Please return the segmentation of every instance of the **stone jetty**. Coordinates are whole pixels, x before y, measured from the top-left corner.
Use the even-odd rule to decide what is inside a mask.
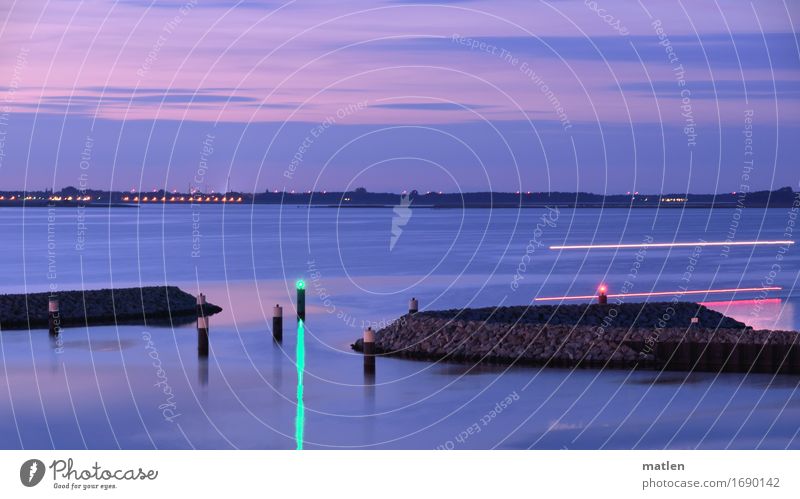
[[[509,364],[528,364],[563,367],[567,366],[660,369],[686,371],[703,371],[760,372],[800,374],[800,335],[793,331],[755,330],[738,321],[698,304],[689,302],[671,303],[643,303],[512,307],[435,311],[429,311],[405,315],[376,333],[375,348],[377,354],[427,360],[446,360]],[[362,339],[351,345],[357,351],[363,351]]]
[[[0,296],[0,330],[44,328],[48,326],[48,301],[52,296],[59,301],[59,311],[62,327],[117,324],[166,323],[181,324],[194,321],[196,316],[196,297],[174,286],[154,286],[113,289],[60,291],[53,293],[9,294]],[[223,311],[220,307],[207,303],[206,314],[211,315]]]

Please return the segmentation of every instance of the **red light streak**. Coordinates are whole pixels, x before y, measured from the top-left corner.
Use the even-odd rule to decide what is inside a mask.
[[[575,249],[617,249],[640,248],[658,248],[677,247],[736,246],[780,245],[792,245],[795,241],[787,240],[777,240],[773,241],[735,241],[727,242],[723,241],[707,242],[685,242],[663,243],[645,243],[623,244],[607,244],[585,245],[553,245],[548,248],[552,250]]]
[[[708,307],[715,306],[739,305],[756,304],[777,303],[781,303],[782,299],[778,298],[759,299],[732,300],[724,301],[720,301],[700,302],[700,304]]]
[[[650,292],[638,293],[611,294],[607,295],[608,298],[621,297],[646,297],[655,296],[688,295],[726,293],[757,291],[772,291],[781,290],[781,287],[775,286],[771,287],[729,288],[699,290],[679,291]],[[542,297],[536,297],[533,301],[556,301],[565,300],[588,299],[596,299],[597,295],[580,295],[578,296]]]

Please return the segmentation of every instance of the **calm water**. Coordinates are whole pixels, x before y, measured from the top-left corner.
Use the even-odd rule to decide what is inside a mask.
[[[51,343],[45,330],[1,332],[0,337],[0,448],[295,448],[297,415],[296,326],[293,315],[294,280],[304,278],[308,284],[304,387],[303,447],[459,448],[800,448],[800,397],[797,377],[701,373],[697,374],[492,367],[379,359],[375,379],[364,378],[361,357],[348,348],[367,324],[379,325],[404,313],[411,295],[419,298],[423,309],[529,303],[535,295],[591,294],[600,281],[618,291],[637,262],[636,250],[550,251],[549,244],[640,243],[649,235],[657,242],[723,240],[732,229],[736,240],[781,239],[788,221],[787,210],[747,210],[740,221],[731,210],[563,210],[542,221],[548,210],[413,210],[407,219],[389,209],[345,209],[250,206],[146,207],[136,210],[0,209],[3,292],[85,289],[135,285],[175,284],[192,293],[201,290],[225,311],[211,319],[211,358],[206,363],[197,360],[195,327],[122,326],[66,329],[60,344]],[[707,248],[692,262],[692,249],[650,249],[640,256],[630,292],[672,291],[685,284],[690,289],[779,285],[760,307],[750,301],[756,294],[698,296],[698,300],[760,328],[800,329],[798,299],[793,292],[800,268],[800,249],[771,247]],[[282,303],[286,315],[283,345],[274,345],[270,333],[272,305]],[[524,269],[519,268],[527,247],[534,248]]]

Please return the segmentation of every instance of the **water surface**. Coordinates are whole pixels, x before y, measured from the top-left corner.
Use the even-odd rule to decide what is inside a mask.
[[[694,258],[692,248],[647,250],[643,255],[631,250],[550,251],[549,244],[620,243],[723,240],[734,230],[736,240],[782,239],[789,218],[786,209],[746,210],[740,222],[731,210],[461,210],[414,209],[392,247],[392,209],[343,209],[265,206],[149,206],[138,209],[0,209],[3,292],[91,289],[115,286],[175,284],[192,293],[203,292],[225,311],[211,318],[211,357],[198,360],[194,326],[117,326],[66,329],[56,343],[42,330],[0,333],[0,448],[297,448],[297,325],[293,317],[294,281],[302,277],[307,283],[302,443],[305,448],[799,448],[800,408],[797,377],[756,374],[673,373],[496,367],[379,358],[375,377],[365,376],[361,357],[348,347],[368,324],[376,327],[405,313],[409,297],[416,296],[424,309],[527,304],[536,296],[591,294],[601,281],[618,291],[628,278],[634,292],[776,285],[784,290],[766,293],[767,300],[752,301],[759,293],[695,297],[722,312],[760,328],[799,329],[800,319],[794,288],[800,267],[796,247],[782,253],[779,247],[705,248]],[[271,311],[276,302],[284,305],[284,342],[276,345],[271,338]]]

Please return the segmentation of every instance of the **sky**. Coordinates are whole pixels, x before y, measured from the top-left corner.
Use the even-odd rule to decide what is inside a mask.
[[[738,192],[790,186],[799,191],[800,49],[797,34],[800,4],[787,0],[698,0],[418,1],[98,0],[6,0],[0,6],[0,188],[29,190],[73,186],[119,190],[179,189],[261,191],[345,190],[363,186],[372,191],[584,191],[600,193]]]

